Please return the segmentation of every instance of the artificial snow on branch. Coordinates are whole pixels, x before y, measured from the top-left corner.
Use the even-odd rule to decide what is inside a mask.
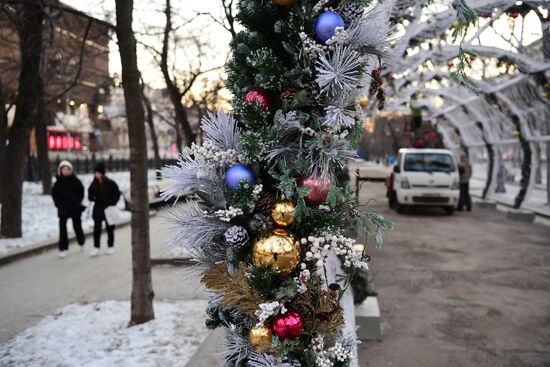
[[[337,45],[332,53],[320,53],[316,66],[317,77],[316,81],[320,88],[321,93],[328,96],[334,96],[343,93],[348,93],[356,89],[361,77],[361,72],[365,64],[364,57],[356,51],[351,46],[345,46]]]

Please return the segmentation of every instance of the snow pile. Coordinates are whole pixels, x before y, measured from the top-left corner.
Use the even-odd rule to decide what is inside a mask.
[[[91,304],[73,304],[65,307],[15,337],[12,341],[0,346],[0,366],[7,366],[131,366],[135,367],[156,366],[184,366],[205,338],[208,332],[204,324],[206,301],[155,302],[155,311],[156,319],[145,324],[127,328],[130,312],[130,302],[110,301]]]
[[[53,203],[53,199],[48,195],[41,195],[42,191],[42,183],[24,182],[23,187],[22,212],[22,223],[23,237],[14,239],[0,239],[0,255],[5,254],[15,249],[35,244],[49,240],[56,240],[58,237],[58,223],[57,210]],[[93,229],[92,210],[92,205],[87,200],[87,190],[93,180],[94,174],[77,175],[85,187],[85,197],[83,204],[88,207],[82,215],[82,225],[84,231]],[[127,170],[126,172],[109,172],[108,177],[115,181],[122,193],[130,189],[130,175]],[[155,173],[152,169],[149,173],[149,179],[150,185],[155,185],[159,182],[155,180]],[[67,227],[69,234],[73,233],[72,224],[70,220]],[[124,208],[124,202],[122,196],[117,206]],[[130,218],[130,213],[126,212],[122,214]]]

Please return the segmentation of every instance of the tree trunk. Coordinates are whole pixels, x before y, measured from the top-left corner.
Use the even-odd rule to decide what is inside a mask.
[[[174,126],[175,131],[176,135],[176,142],[177,150],[180,154],[182,151],[183,143],[181,129],[181,125],[176,122]]]
[[[163,38],[163,43],[160,66],[169,94],[170,98],[175,110],[176,120],[176,125],[180,125],[185,139],[185,145],[190,146],[192,142],[194,142],[196,137],[190,125],[186,109],[182,102],[182,94],[170,76],[168,64],[168,48],[170,37],[170,32],[172,31],[171,14],[171,0],[166,0],[165,13],[166,21]],[[182,147],[181,136],[180,137],[180,142],[178,142],[178,151],[181,152]]]
[[[38,160],[40,168],[40,176],[42,183],[42,190],[44,195],[51,195],[52,181],[50,164],[48,152],[47,139],[47,127],[50,116],[48,112],[45,109],[43,97],[41,103],[39,103],[36,116],[35,127],[35,134],[37,149]]]
[[[130,325],[139,324],[146,322],[154,318],[153,302],[154,294],[152,284],[150,253],[149,218],[148,188],[147,175],[147,153],[144,115],[140,82],[140,73],[137,66],[136,42],[132,27],[133,0],[116,0],[116,16],[117,20],[116,29],[122,68],[122,79],[128,123],[128,128],[130,152],[131,194],[132,211],[131,226],[132,258],[132,266],[133,272],[131,302],[131,316]]]
[[[151,104],[149,100],[145,94],[143,94],[143,99],[147,114],[147,122],[150,130],[151,140],[153,145],[154,161],[154,167],[156,171],[156,176],[157,180],[161,180],[161,171],[162,165],[159,152],[158,139],[155,128],[154,121],[154,117],[153,110]]]
[[[8,121],[6,107],[6,99],[4,93],[3,87],[0,83],[0,172],[5,172],[6,142],[8,124]],[[2,179],[0,179],[0,204],[2,201]]]
[[[43,5],[39,0],[22,2],[20,15],[22,23],[18,30],[21,60],[16,109],[13,125],[8,134],[9,144],[6,149],[6,156],[10,158],[10,173],[1,175],[3,192],[0,233],[5,236],[13,238],[22,236],[22,185],[30,135],[37,111],[37,107],[43,95],[43,89],[42,78],[40,74],[40,63],[42,51],[42,23],[44,18]]]

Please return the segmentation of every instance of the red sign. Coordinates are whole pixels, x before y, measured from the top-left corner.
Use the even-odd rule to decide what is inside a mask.
[[[82,150],[82,138],[80,133],[59,132],[55,131],[48,131],[48,146],[49,150]]]

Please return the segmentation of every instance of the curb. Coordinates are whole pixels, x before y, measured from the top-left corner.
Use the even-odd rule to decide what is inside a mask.
[[[550,215],[549,215],[538,210],[534,210],[526,208],[521,208],[518,210],[513,208],[513,206],[504,202],[493,199],[482,199],[481,195],[477,194],[471,194],[471,196],[476,198],[480,200],[475,204],[487,208],[496,209],[498,210],[497,206],[499,205],[505,207],[514,211],[523,211],[526,213],[534,215],[533,220],[530,219],[527,221],[532,222],[537,216],[546,219],[550,219]],[[502,210],[507,213],[511,210]],[[517,219],[515,218],[509,218],[512,219]]]
[[[15,250],[7,254],[0,256],[0,266],[2,266],[18,260],[38,254],[40,254],[58,247],[58,239],[50,239],[32,245],[23,247]],[[131,221],[131,218],[115,226],[120,229],[129,225]],[[76,237],[74,233],[72,233],[68,236],[69,240],[69,246],[75,243],[75,239]],[[92,229],[84,230],[84,235],[87,240],[93,233],[93,227]],[[150,216],[152,217],[156,215],[158,211],[150,211]]]

